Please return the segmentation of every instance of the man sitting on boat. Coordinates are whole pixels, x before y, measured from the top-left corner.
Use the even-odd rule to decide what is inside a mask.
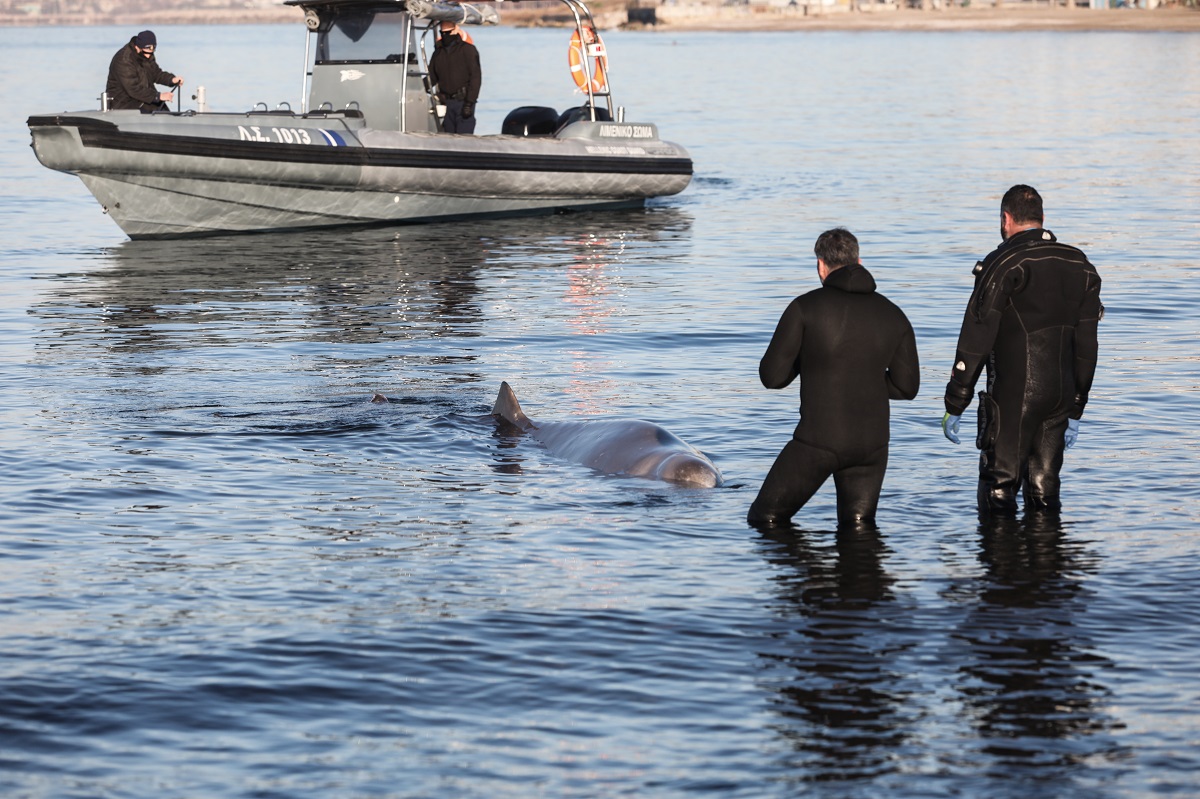
[[[145,30],[130,39],[129,43],[118,51],[111,60],[106,88],[108,110],[129,110],[140,109],[143,113],[165,108],[174,97],[172,92],[158,92],[154,85],[175,86],[182,85],[183,78],[162,70],[155,61],[156,37],[152,31]]]
[[[440,37],[429,63],[429,77],[431,84],[437,85],[437,98],[446,108],[443,124],[444,133],[473,134],[475,127],[474,109],[481,87],[481,71],[478,51],[462,29],[454,22],[444,21],[440,23]]]

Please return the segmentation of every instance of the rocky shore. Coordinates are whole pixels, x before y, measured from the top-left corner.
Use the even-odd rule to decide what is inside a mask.
[[[1036,6],[972,6],[923,10],[880,5],[862,11],[839,7],[687,4],[677,3],[655,7],[655,24],[630,23],[622,5],[599,3],[594,6],[597,22],[602,29],[630,27],[664,32],[707,31],[853,30],[996,31],[1046,30],[1096,31],[1200,31],[1200,9],[1176,6],[1151,9],[1103,9]],[[299,23],[303,18],[300,9],[280,5],[245,9],[181,8],[136,12],[91,12],[30,15],[0,12],[0,26],[120,25],[133,27],[169,24]],[[499,5],[502,25],[559,27],[569,24],[569,19],[554,8]]]

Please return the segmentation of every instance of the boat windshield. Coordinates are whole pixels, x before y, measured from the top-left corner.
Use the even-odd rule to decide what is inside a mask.
[[[316,63],[331,63],[398,62],[403,58],[404,46],[404,25],[407,15],[401,13],[371,10],[356,10],[340,13],[329,28],[318,33]]]

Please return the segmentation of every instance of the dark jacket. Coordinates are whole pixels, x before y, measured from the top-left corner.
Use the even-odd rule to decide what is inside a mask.
[[[171,86],[176,76],[159,68],[154,56],[146,57],[138,53],[134,44],[136,37],[132,37],[128,44],[119,50],[112,58],[105,90],[109,97],[109,108],[113,110],[130,110],[159,106],[159,92],[154,85]]]
[[[1101,279],[1082,251],[1058,242],[1050,231],[1037,228],[1015,233],[975,267],[976,281],[963,321],[945,401],[947,412],[960,416],[972,400],[976,382],[986,364],[989,368],[989,391],[1002,407],[1016,407],[1045,417],[1064,412],[1076,420],[1081,417],[1092,383],[1097,361],[1097,329],[1103,310],[1100,300]]]
[[[475,46],[464,41],[457,35],[440,38],[429,64],[429,77],[432,84],[437,85],[439,95],[446,99],[458,99],[473,104],[477,101],[481,86],[481,71],[479,55]]]
[[[795,298],[782,315],[769,346],[760,363],[760,379],[766,388],[783,388],[800,376],[800,420],[793,437],[848,458],[872,453],[889,442],[889,399],[913,399],[919,390],[919,364],[914,332],[903,311],[875,290],[877,285],[869,272],[859,264],[840,268],[829,274],[822,287]]]

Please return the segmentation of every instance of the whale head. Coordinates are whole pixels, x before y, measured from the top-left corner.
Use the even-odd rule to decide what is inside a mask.
[[[720,472],[710,460],[702,455],[685,452],[676,452],[663,459],[653,474],[657,479],[685,486],[707,488],[719,487],[723,481]]]

